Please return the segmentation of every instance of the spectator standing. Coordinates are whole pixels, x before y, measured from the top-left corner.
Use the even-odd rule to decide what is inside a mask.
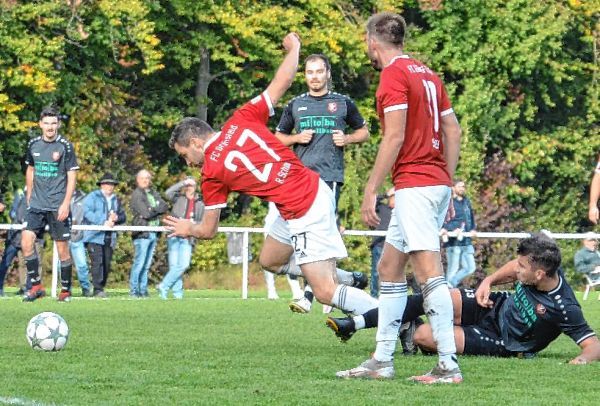
[[[21,230],[9,230],[5,244],[5,249],[0,264],[0,280],[3,284],[6,275],[12,264],[15,257],[18,257],[18,268],[19,288],[17,295],[25,294],[31,287],[31,281],[28,280],[26,268],[21,249]],[[9,212],[9,216],[12,224],[23,224],[26,211],[26,204],[24,190],[17,189],[14,195],[14,199]],[[43,250],[44,244],[43,239],[37,239],[35,248],[39,259],[38,272],[41,279],[42,273]],[[0,284],[0,288],[4,285]]]
[[[595,168],[594,174],[591,181],[590,188],[589,211],[588,215],[589,219],[592,223],[597,225],[600,220],[599,206],[600,198],[600,156],[599,154],[597,164]]]
[[[366,123],[352,100],[347,96],[330,91],[331,68],[328,58],[321,54],[312,54],[305,59],[305,80],[309,91],[292,99],[285,108],[276,129],[275,135],[285,146],[290,146],[304,165],[316,172],[334,192],[336,212],[342,187],[344,182],[344,149],[348,144],[365,142],[369,135]],[[306,313],[310,310],[314,296],[308,285],[304,297],[294,301],[289,305],[292,311]],[[354,273],[360,279],[354,286],[366,285],[366,278]],[[349,272],[344,279],[353,280],[353,274]],[[348,128],[352,129],[352,133],[345,133]]]
[[[474,273],[476,269],[475,257],[474,256],[475,251],[473,246],[471,237],[462,236],[462,233],[467,232],[473,233],[476,227],[475,220],[471,203],[466,194],[466,186],[464,181],[455,179],[453,189],[453,203],[455,214],[453,218],[445,222],[441,231],[443,240],[448,240],[443,244],[446,250],[447,264],[446,278],[450,287],[457,287],[464,278]],[[453,231],[457,233],[457,237],[451,237],[447,236],[448,231]]]
[[[122,203],[114,192],[115,186],[119,183],[112,174],[107,172],[96,184],[100,187],[88,195],[84,202],[84,224],[100,225],[112,227],[126,222],[126,215]],[[93,296],[99,298],[107,298],[105,288],[110,271],[113,252],[117,242],[117,233],[113,231],[89,231],[85,230],[84,238],[91,261],[92,279],[94,291]]]
[[[4,296],[3,288],[4,278],[6,273],[6,269],[2,272],[0,269],[0,297]],[[0,192],[0,213],[4,211],[6,206],[5,205],[2,192]],[[4,258],[4,253],[6,253],[7,247],[9,246],[8,239],[8,237],[5,241],[5,248],[3,255]],[[4,262],[3,260],[2,263]]]
[[[196,240],[192,237],[172,237],[167,240],[168,252],[168,260],[169,270],[157,287],[160,298],[166,300],[168,295],[168,291],[172,290],[174,299],[183,299],[183,275],[190,266],[193,249]],[[183,219],[187,219],[195,223],[201,222],[204,211],[204,205],[197,191],[197,185],[195,180],[191,176],[171,186],[165,193],[167,199],[174,203],[171,213],[172,216]]]
[[[168,204],[160,197],[159,193],[151,188],[151,182],[152,176],[149,171],[142,169],[137,173],[136,178],[137,188],[133,191],[130,202],[130,206],[133,216],[133,225],[138,226],[160,226],[160,221],[159,217],[168,211]],[[148,276],[157,242],[157,232],[152,232],[144,231],[142,232],[133,232],[132,237],[135,251],[133,264],[130,273],[130,296],[135,297],[148,297]]]
[[[370,246],[371,254],[371,268],[370,293],[372,297],[377,298],[379,294],[379,276],[377,271],[377,267],[383,250],[385,240],[385,236],[377,236],[372,238],[372,241]],[[391,218],[395,202],[394,190],[393,188],[387,191],[386,195],[377,197],[376,212],[380,219],[379,223],[375,228],[375,230],[382,231],[387,231]]]
[[[35,240],[43,235],[48,224],[51,237],[56,245],[60,262],[61,291],[58,297],[58,301],[71,301],[72,264],[69,248],[71,222],[70,211],[70,203],[76,184],[76,172],[79,168],[73,145],[58,132],[61,124],[59,112],[52,108],[45,108],[40,115],[39,125],[42,131],[42,135],[33,139],[28,143],[25,161],[27,166],[26,175],[26,200],[28,207],[25,219],[26,225],[22,232],[21,245],[26,264],[28,276],[33,284],[23,301],[33,301],[44,296],[45,291],[42,285],[39,270],[39,259],[35,250]]]
[[[89,270],[86,250],[84,242],[84,231],[80,230],[72,230],[70,244],[71,256],[75,265],[80,286],[82,290],[82,296],[89,297],[93,294],[90,289],[89,275]],[[73,194],[71,201],[70,207],[73,225],[79,225],[83,224],[84,214],[84,201],[86,194],[77,188]]]
[[[585,274],[594,282],[600,279],[600,251],[598,251],[598,241],[591,235],[582,240],[583,247],[575,253],[574,260],[575,268],[578,273]]]

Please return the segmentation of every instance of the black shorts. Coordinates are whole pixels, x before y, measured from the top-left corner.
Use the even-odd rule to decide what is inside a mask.
[[[57,241],[66,241],[70,240],[71,235],[70,231],[71,227],[71,214],[63,221],[57,221],[57,211],[43,211],[29,208],[26,212],[25,217],[25,229],[34,232],[37,238],[42,238],[46,225],[48,225],[52,240]]]
[[[475,296],[475,291],[472,289],[460,289],[462,300],[462,315],[461,326],[463,329],[465,337],[464,354],[471,355],[482,355],[504,357],[516,356],[519,354],[508,351],[504,346],[498,322],[498,313],[502,304],[509,296],[509,292],[491,292],[489,299],[494,302],[493,308],[485,308],[478,305]]]

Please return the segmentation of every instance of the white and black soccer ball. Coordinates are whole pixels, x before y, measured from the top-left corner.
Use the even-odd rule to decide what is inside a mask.
[[[59,351],[66,345],[69,335],[69,329],[65,320],[58,314],[51,312],[43,312],[33,317],[29,322],[27,326],[26,333],[27,340],[33,349],[47,351]]]

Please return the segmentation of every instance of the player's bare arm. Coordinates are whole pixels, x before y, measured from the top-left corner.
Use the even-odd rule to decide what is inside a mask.
[[[57,216],[57,220],[64,221],[68,217],[70,210],[70,204],[71,198],[75,189],[76,181],[76,171],[67,171],[67,185],[66,190],[65,197],[61,205],[59,206]]]
[[[385,123],[385,129],[373,169],[364,190],[364,195],[361,210],[362,221],[368,226],[375,227],[379,224],[380,219],[375,210],[377,192],[388,174],[389,174],[403,144],[404,140],[406,124],[406,110],[397,110],[385,113],[384,119]]]
[[[483,307],[492,307],[494,302],[489,299],[492,286],[509,283],[513,282],[517,280],[517,275],[518,261],[515,259],[507,263],[495,272],[484,279],[476,291],[475,296],[478,304]]]
[[[600,218],[600,213],[598,207],[598,203],[600,199],[600,159],[598,165],[596,169],[592,179],[590,187],[589,210],[588,217],[590,221],[594,224],[599,224]]]
[[[596,361],[600,360],[600,340],[595,336],[591,336],[593,337],[589,337],[580,343],[579,345],[582,349],[581,354],[576,357],[569,362],[571,364],[585,364]]]
[[[460,141],[462,130],[454,113],[451,113],[441,117],[441,131],[443,136],[444,152],[444,157],[446,161],[449,174],[451,179],[453,180],[460,153]]]
[[[295,77],[298,67],[299,56],[301,45],[299,37],[296,33],[289,33],[283,40],[283,46],[287,53],[284,59],[280,65],[273,79],[267,88],[266,91],[273,105],[275,105],[291,85]]]
[[[196,224],[187,219],[181,219],[176,217],[170,216],[165,217],[162,221],[171,232],[167,237],[194,237],[200,239],[213,239],[217,233],[218,229],[220,214],[220,209],[212,209],[210,210],[206,210],[200,223]]]
[[[345,134],[342,130],[334,130],[333,135],[333,141],[336,146],[343,147],[349,144],[356,143],[361,143],[367,140],[369,136],[369,133],[366,125],[362,127],[349,134]]]
[[[25,178],[26,192],[26,199],[27,205],[28,207],[30,202],[33,186],[34,170],[34,166],[28,166],[26,170]]]

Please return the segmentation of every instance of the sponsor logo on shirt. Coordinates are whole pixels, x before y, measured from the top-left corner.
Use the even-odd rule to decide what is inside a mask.
[[[546,309],[544,305],[540,303],[541,304],[537,304],[535,310],[538,315],[542,315],[545,314],[547,309]]]
[[[329,102],[327,107],[329,112],[331,113],[335,113],[333,112],[337,111],[337,103],[335,102]]]

